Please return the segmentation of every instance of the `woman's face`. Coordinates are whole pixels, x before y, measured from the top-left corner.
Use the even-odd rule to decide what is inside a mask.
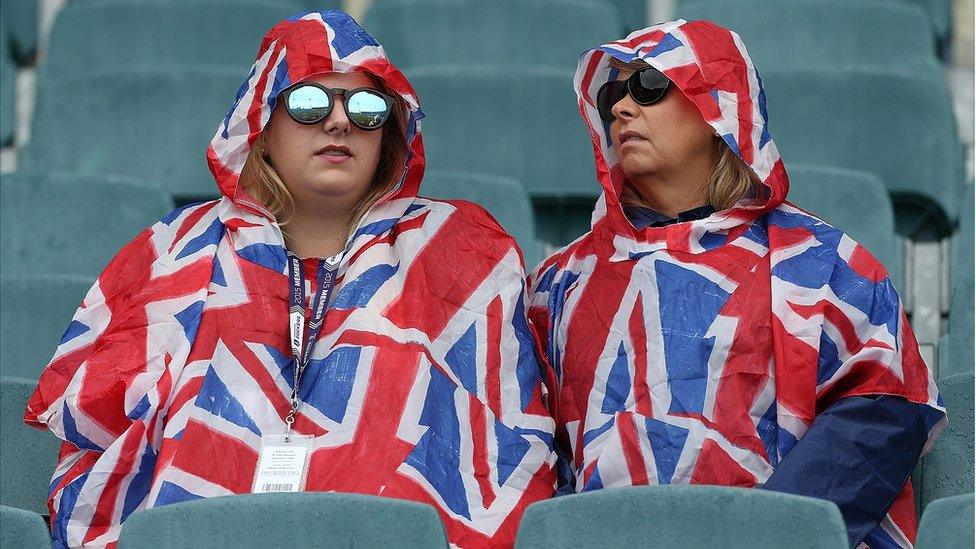
[[[335,103],[328,117],[318,124],[304,125],[293,120],[286,111],[283,99],[279,100],[266,127],[266,153],[275,169],[295,199],[296,206],[328,204],[333,211],[349,211],[366,194],[379,162],[383,130],[364,131],[350,123],[344,107],[344,98],[337,95],[332,98]],[[358,73],[329,73],[306,80],[332,88],[350,89],[376,86],[366,74]]]
[[[695,105],[673,84],[664,99],[654,104],[643,106],[635,102],[629,93],[611,108],[614,118],[610,126],[611,141],[617,152],[624,172],[629,180],[638,181],[649,176],[664,177],[701,166],[712,167],[717,150],[714,129],[705,121]],[[632,75],[633,71],[621,71],[616,80],[625,80]]]

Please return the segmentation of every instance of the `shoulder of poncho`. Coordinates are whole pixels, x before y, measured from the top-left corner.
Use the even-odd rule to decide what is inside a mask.
[[[423,206],[431,211],[447,216],[452,223],[452,230],[466,231],[471,229],[473,236],[475,229],[481,229],[477,233],[479,237],[484,237],[483,229],[488,229],[493,238],[497,238],[499,242],[515,242],[515,240],[484,207],[471,201],[456,199],[436,199],[418,196],[414,203]]]
[[[158,250],[164,249],[170,250],[177,241],[189,236],[202,234],[219,221],[218,206],[221,199],[181,206],[167,214],[147,229],[150,237]],[[158,261],[167,259],[167,254],[160,254]]]
[[[553,269],[561,270],[571,266],[572,261],[582,255],[588,255],[592,253],[592,232],[588,231],[573,241],[558,249],[537,265],[531,270],[529,278],[533,284],[547,272]]]

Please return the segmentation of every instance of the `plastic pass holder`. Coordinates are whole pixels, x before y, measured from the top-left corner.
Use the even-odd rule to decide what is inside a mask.
[[[252,487],[252,493],[287,492],[297,492],[303,490],[306,479],[309,455],[313,444],[313,436],[291,433],[287,435],[263,435],[259,460]]]

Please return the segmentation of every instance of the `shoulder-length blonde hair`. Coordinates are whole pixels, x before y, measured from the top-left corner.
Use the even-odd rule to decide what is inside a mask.
[[[378,90],[396,98],[390,117],[382,129],[379,162],[366,193],[350,212],[347,219],[343,242],[347,239],[363,215],[381,198],[399,182],[407,154],[406,132],[407,116],[406,107],[397,94],[393,92],[379,79],[369,75]],[[239,186],[263,204],[275,217],[283,232],[287,234],[286,227],[294,211],[294,199],[287,186],[266,156],[266,134],[263,130],[253,144],[239,178]]]
[[[765,195],[764,186],[748,165],[738,157],[721,137],[715,135],[719,152],[715,165],[702,187],[706,192],[709,205],[719,211],[727,209],[748,198],[758,199]],[[631,185],[625,184],[620,200],[622,205],[647,206],[639,194]],[[626,63],[610,57],[610,66],[621,71],[634,72],[651,66],[644,61],[639,59]]]

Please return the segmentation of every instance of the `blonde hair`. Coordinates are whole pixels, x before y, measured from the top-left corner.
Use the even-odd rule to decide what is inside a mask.
[[[707,194],[708,204],[719,211],[730,208],[746,198],[762,198],[765,194],[765,188],[749,166],[739,158],[722,138],[716,134],[717,145],[719,149],[719,155],[706,181],[700,189]],[[646,203],[632,185],[625,184],[620,199],[621,205],[647,207]],[[638,59],[625,63],[611,56],[610,66],[621,71],[635,72],[651,66],[645,61]]]
[[[380,147],[380,159],[366,193],[351,210],[346,221],[346,229],[342,241],[347,239],[363,215],[399,182],[407,154],[406,132],[407,112],[398,97],[393,106],[390,118],[381,130],[383,134]],[[267,133],[262,131],[253,144],[239,178],[239,185],[267,208],[274,216],[284,233],[295,207],[294,198],[266,155]],[[391,93],[382,81],[370,75],[379,90],[395,97],[396,93]]]

